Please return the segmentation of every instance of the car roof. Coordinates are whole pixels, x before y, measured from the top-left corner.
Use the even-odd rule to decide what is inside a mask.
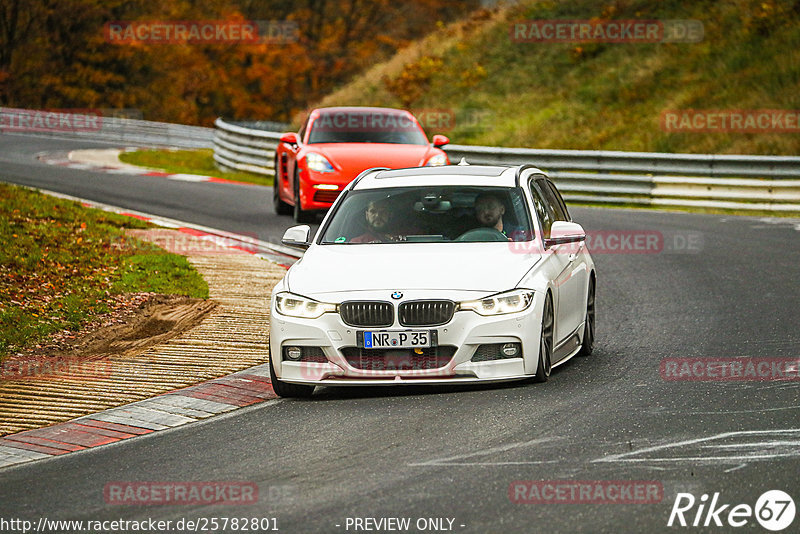
[[[456,185],[514,187],[517,183],[517,173],[520,167],[477,165],[447,165],[431,167],[418,167],[402,169],[376,169],[365,171],[353,185],[352,190],[374,189],[398,187],[414,187],[434,185]],[[526,175],[533,174],[544,174],[544,172],[531,166],[526,166],[523,170]]]
[[[409,111],[401,109],[393,108],[358,106],[341,106],[337,107],[316,108],[311,113],[312,116],[318,116],[322,114],[339,113],[381,113],[386,114],[409,115],[413,116]]]

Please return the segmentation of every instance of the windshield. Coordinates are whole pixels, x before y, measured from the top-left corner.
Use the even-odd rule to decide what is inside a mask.
[[[341,112],[324,112],[312,122],[308,143],[312,144],[323,143],[379,143],[427,145],[428,141],[416,120],[405,114],[377,112]]]
[[[409,243],[528,241],[532,239],[530,219],[521,190],[517,188],[500,187],[450,186],[432,186],[351,191],[336,210],[321,239],[321,244]]]

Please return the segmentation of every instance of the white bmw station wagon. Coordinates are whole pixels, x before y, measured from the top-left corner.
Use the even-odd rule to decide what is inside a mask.
[[[306,250],[273,290],[270,321],[270,368],[274,392],[283,397],[308,397],[317,385],[330,386],[476,383],[526,379],[546,382],[552,368],[579,354],[592,353],[595,323],[595,266],[585,246],[585,230],[571,218],[559,191],[542,171],[528,164],[517,167],[458,165],[394,170],[372,169],[363,172],[341,192],[312,241],[307,224],[287,229],[282,243]]]

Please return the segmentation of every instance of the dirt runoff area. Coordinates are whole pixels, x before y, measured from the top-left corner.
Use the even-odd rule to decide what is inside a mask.
[[[111,356],[131,356],[143,352],[148,348],[173,338],[199,324],[217,305],[216,301],[176,295],[167,295],[152,293],[131,293],[114,296],[113,311],[102,316],[78,332],[66,330],[54,334],[47,341],[9,358],[8,361],[22,361],[32,358],[40,362],[43,358],[75,358],[90,359]]]

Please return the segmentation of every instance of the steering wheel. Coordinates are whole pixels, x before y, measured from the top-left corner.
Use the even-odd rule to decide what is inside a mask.
[[[464,242],[505,242],[509,240],[503,233],[494,228],[484,227],[469,230],[456,238],[455,241]]]

